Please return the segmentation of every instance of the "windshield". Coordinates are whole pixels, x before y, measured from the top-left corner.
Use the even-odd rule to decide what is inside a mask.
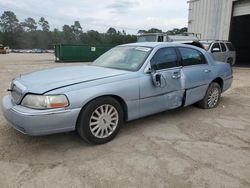
[[[138,36],[137,42],[156,42],[157,40],[156,39],[156,35],[145,35],[143,36]]]
[[[116,47],[110,50],[101,56],[92,63],[92,65],[110,68],[120,69],[125,70],[134,71],[139,69],[149,54],[151,50],[151,48],[145,47],[131,47],[125,46],[127,47]]]

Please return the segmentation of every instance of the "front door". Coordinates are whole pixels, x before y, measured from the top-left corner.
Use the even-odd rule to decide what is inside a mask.
[[[145,116],[154,113],[174,108],[181,106],[184,92],[181,81],[182,79],[181,67],[179,65],[176,49],[172,47],[168,47],[166,48],[162,48],[157,51],[154,55],[150,61],[153,72],[148,74],[143,75],[140,80],[140,112],[141,116]],[[158,86],[154,85],[152,79],[153,74],[159,75],[160,79],[160,85]]]
[[[216,61],[222,61],[223,63],[224,60],[220,45],[217,41],[216,43],[213,44],[211,48],[211,52],[213,55]]]

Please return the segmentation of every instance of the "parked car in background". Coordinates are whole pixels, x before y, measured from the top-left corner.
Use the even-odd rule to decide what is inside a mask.
[[[11,93],[3,98],[2,106],[4,115],[14,128],[23,133],[33,135],[41,135],[69,131],[77,130],[80,136],[89,142],[96,144],[103,144],[113,139],[118,133],[123,122],[139,118],[163,111],[189,105],[196,103],[202,108],[207,109],[215,108],[219,104],[221,93],[225,91],[231,86],[233,78],[232,74],[232,70],[229,64],[215,61],[211,54],[200,48],[183,44],[161,42],[161,43],[148,42],[146,43],[137,43],[122,45],[113,48],[101,56],[90,65],[71,66],[48,69],[18,76],[12,82],[9,90]]]
[[[8,46],[4,47],[1,43],[0,45],[0,54],[5,54],[10,53],[10,50]]]
[[[208,52],[212,53],[215,59],[215,60],[229,63],[230,65],[234,65],[236,61],[236,52],[234,47],[232,43],[228,41],[212,40],[202,40],[204,41],[199,41]]]
[[[185,40],[179,41],[177,40],[172,42],[178,43],[190,45],[198,47],[210,52],[216,61],[226,62],[230,64],[230,65],[234,65],[236,61],[236,52],[234,47],[232,43],[227,41],[223,41],[205,40],[207,41],[201,40]]]
[[[9,46],[5,46],[4,48],[6,52],[6,53],[10,53],[11,50],[10,50]]]
[[[50,53],[54,53],[54,50],[47,50],[49,54]]]
[[[34,48],[36,49],[32,49],[31,53],[43,53],[43,50],[38,48]]]

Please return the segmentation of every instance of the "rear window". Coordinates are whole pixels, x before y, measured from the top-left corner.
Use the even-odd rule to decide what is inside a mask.
[[[226,43],[226,45],[230,52],[231,51],[235,51],[235,49],[233,45],[231,44],[233,43]]]
[[[180,53],[182,58],[182,65],[185,66],[196,65],[205,64],[207,63],[205,59],[205,58],[202,53],[197,50],[189,48],[186,48],[180,47],[179,50]]]

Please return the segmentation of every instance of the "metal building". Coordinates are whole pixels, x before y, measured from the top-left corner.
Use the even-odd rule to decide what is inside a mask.
[[[192,33],[196,33],[201,39],[229,40],[233,43],[236,48],[237,54],[237,62],[250,64],[250,0],[189,0],[189,9],[188,28],[188,32]]]

